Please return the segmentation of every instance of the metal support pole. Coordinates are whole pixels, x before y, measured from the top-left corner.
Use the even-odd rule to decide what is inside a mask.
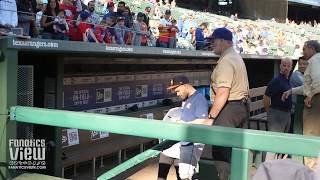
[[[63,109],[63,88],[64,68],[64,63],[63,59],[59,58],[57,62],[56,81],[56,108],[59,109]],[[54,175],[58,177],[61,175],[60,168],[62,164],[62,157],[61,159],[62,153],[62,144],[61,146],[62,128],[60,127],[56,127],[54,128],[55,138],[55,145],[56,143],[54,150],[54,165],[53,163],[54,169]]]
[[[303,119],[304,101],[304,96],[297,95],[297,100],[295,106],[294,118],[291,122],[293,123],[293,133],[296,134],[303,134]],[[303,163],[303,157],[301,156],[294,156],[291,158],[299,162]]]
[[[61,177],[64,178],[64,172],[65,168],[63,166],[61,169]]]
[[[144,144],[140,144],[140,153],[144,152]]]
[[[73,175],[75,178],[77,175],[77,171],[76,173],[77,169],[77,164],[74,164],[73,169],[74,170]]]
[[[118,164],[121,164],[122,160],[122,150],[119,150],[118,153]]]
[[[248,180],[250,176],[250,171],[251,161],[250,154],[248,149],[234,148],[232,148],[232,154],[231,173],[231,180]]]
[[[92,161],[92,179],[96,179],[96,157],[94,157]]]
[[[128,149],[124,149],[123,152],[123,159],[124,161],[127,160],[127,152],[126,154],[127,150]]]
[[[103,168],[104,166],[103,160],[103,156],[102,154],[100,164],[100,168]]]

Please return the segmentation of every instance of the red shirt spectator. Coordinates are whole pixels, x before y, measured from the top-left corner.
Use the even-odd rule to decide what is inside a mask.
[[[78,27],[78,32],[81,36],[80,42],[81,41],[83,41],[83,36],[85,32],[86,34],[87,29],[89,29],[93,26],[92,25],[87,23],[88,22],[81,21]]]
[[[148,27],[146,23],[142,22],[140,26],[140,28],[141,32],[145,32],[148,31]],[[146,36],[142,36],[141,40],[141,44],[144,45],[148,44],[147,43],[147,37]]]
[[[67,33],[71,40],[79,40],[81,39],[79,35],[75,32],[74,20],[77,14],[77,7],[72,4],[72,1],[68,0],[64,0],[59,6],[60,9],[65,11],[66,15],[65,18],[68,24],[69,28],[69,33]]]
[[[67,21],[73,20],[76,16],[77,12],[77,8],[74,5],[66,4],[63,3],[59,5],[59,7],[60,9],[65,11],[66,13],[66,17],[65,17]]]
[[[108,44],[113,44],[115,42],[114,38],[115,34],[114,36],[114,30],[115,29],[107,28],[105,32],[104,38],[104,42]]]
[[[104,40],[107,32],[105,27],[104,26],[100,24],[101,25],[97,25],[95,28],[95,29],[94,33],[97,39],[100,43],[104,43],[105,42]]]
[[[177,26],[173,25],[171,27],[170,25],[170,30],[169,37],[172,38],[176,38],[176,33],[180,31],[179,30]]]

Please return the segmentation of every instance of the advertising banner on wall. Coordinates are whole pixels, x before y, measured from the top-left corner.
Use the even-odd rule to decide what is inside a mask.
[[[149,102],[174,96],[173,92],[168,92],[166,88],[169,79],[178,73],[169,73],[165,74],[147,74],[127,75],[105,76],[75,77],[64,78],[64,109],[78,111],[82,111],[109,107],[104,111],[109,112],[114,112],[124,110],[136,103],[141,104],[142,108],[150,104],[156,105],[156,103]],[[117,106],[121,105],[121,107]]]

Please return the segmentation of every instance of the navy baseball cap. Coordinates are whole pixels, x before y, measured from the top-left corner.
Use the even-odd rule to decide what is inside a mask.
[[[126,19],[124,18],[126,17],[121,16],[117,18],[117,22],[120,21],[124,20],[123,21]]]
[[[87,19],[90,15],[89,12],[85,11],[82,11],[80,14],[80,18],[83,20]]]
[[[168,8],[165,12],[166,15],[171,15],[171,12]]]
[[[139,17],[143,17],[144,15],[144,13],[140,12],[136,15]]]
[[[189,84],[189,80],[186,76],[182,75],[177,75],[179,76],[176,76],[171,79],[170,79],[168,88],[167,89],[167,90],[171,90],[176,88],[181,85],[185,84]]]
[[[222,39],[226,40],[231,41],[233,40],[233,36],[231,31],[229,29],[222,27],[224,28],[219,28],[215,29],[211,36],[208,38],[212,41],[214,41],[216,39]]]

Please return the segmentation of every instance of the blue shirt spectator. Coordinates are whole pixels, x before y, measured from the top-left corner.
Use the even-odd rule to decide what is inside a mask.
[[[207,28],[207,24],[206,23],[202,23],[200,26],[200,27],[197,28],[195,33],[196,41],[196,50],[202,50],[205,46],[205,41],[204,43],[205,38],[204,36],[204,32]]]
[[[289,81],[285,76],[284,74],[279,74],[278,76],[274,78],[270,81],[266,90],[265,95],[271,97],[271,105],[270,107],[275,109],[290,110],[292,105],[292,100],[290,96],[286,101],[283,102],[281,99],[283,93],[288,90],[291,89],[291,86]]]
[[[188,29],[186,29],[186,16],[183,15],[179,21],[178,24],[179,34],[178,32],[178,37],[186,38],[186,37],[188,33]]]
[[[301,86],[303,85],[304,77],[304,73],[308,64],[308,60],[304,59],[304,57],[300,57],[298,63],[298,70],[294,71],[291,76],[290,81],[290,85],[291,83],[292,88]],[[295,105],[297,101],[297,97],[298,96],[294,95],[292,97],[293,106],[292,107],[292,112],[294,112]]]

